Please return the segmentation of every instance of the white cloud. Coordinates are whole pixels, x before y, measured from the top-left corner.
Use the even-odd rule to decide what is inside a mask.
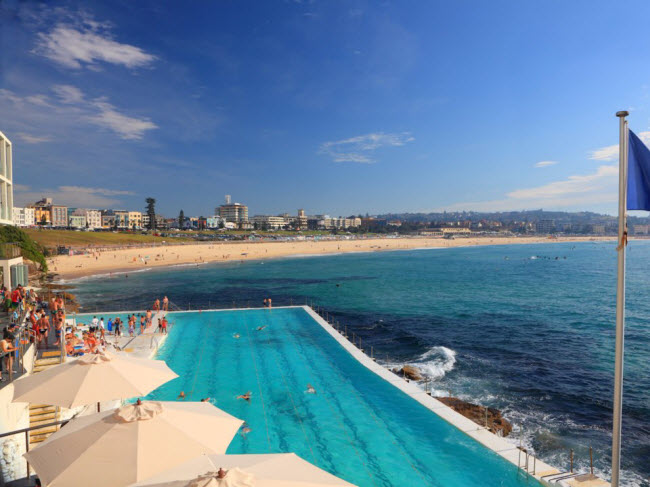
[[[542,161],[538,162],[533,166],[536,168],[541,168],[550,166],[558,164],[558,161],[552,161],[548,160],[546,161]]]
[[[102,100],[97,100],[92,103],[99,110],[98,114],[89,117],[89,121],[97,125],[105,127],[116,133],[123,139],[142,139],[146,131],[158,128],[156,124],[145,118],[140,119],[128,116],[118,112],[114,106],[107,102]]]
[[[20,185],[14,185],[15,199],[20,206],[31,203],[45,197],[51,197],[55,203],[73,207],[107,208],[117,206],[122,204],[121,200],[113,196],[133,195],[134,193],[130,191],[108,189],[76,186],[60,186],[56,188],[46,188],[39,190],[35,190],[27,186]]]
[[[74,86],[70,85],[55,85],[52,89],[58,96],[62,103],[71,104],[84,102],[84,96],[81,90]]]
[[[372,153],[376,150],[383,147],[393,147],[402,146],[409,142],[416,140],[408,132],[388,134],[380,132],[357,136],[337,141],[326,142],[321,144],[319,152],[330,156],[334,162],[343,162],[372,163],[377,162],[372,158]]]
[[[558,181],[535,187],[519,189],[507,193],[503,199],[487,201],[467,202],[453,204],[442,209],[449,210],[503,211],[539,208],[567,208],[598,204],[606,204],[616,202],[618,197],[617,189],[618,175],[618,167],[610,165],[600,165],[595,173],[584,175],[572,175],[564,180]]]
[[[591,151],[590,155],[590,159],[594,160],[603,161],[614,161],[618,159],[619,155],[619,144],[607,146]],[[644,132],[639,132],[637,135],[644,143],[649,144],[650,142],[650,131],[646,131]]]
[[[36,47],[32,51],[36,54],[43,56],[69,68],[79,69],[85,66],[94,67],[98,61],[120,65],[132,68],[148,65],[155,60],[154,56],[135,46],[118,42],[113,39],[106,25],[87,18],[80,18],[70,22],[61,22],[57,24],[48,32],[42,32],[37,35]]]
[[[92,99],[87,99],[82,91],[72,85],[56,85],[51,90],[56,94],[56,98],[50,98],[45,95],[40,94],[21,97],[8,90],[0,89],[0,102],[5,101],[11,105],[14,110],[20,109],[22,113],[30,109],[39,108],[35,113],[38,118],[51,117],[54,124],[67,123],[81,127],[87,128],[87,122],[110,130],[123,139],[132,140],[142,139],[147,131],[158,128],[158,126],[148,118],[138,118],[124,114],[104,97]],[[30,134],[22,132],[18,134],[25,143],[37,143],[52,140],[51,136]]]
[[[26,133],[21,132],[17,134],[20,139],[24,142],[28,144],[36,144],[53,141],[53,138],[48,135],[33,135]]]

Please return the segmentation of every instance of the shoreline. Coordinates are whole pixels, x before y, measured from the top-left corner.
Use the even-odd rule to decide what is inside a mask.
[[[419,250],[482,246],[527,244],[614,241],[616,237],[560,237],[551,239],[547,237],[474,237],[452,239],[412,237],[413,238],[386,238],[335,240],[283,241],[261,241],[257,242],[243,241],[205,244],[181,245],[170,244],[148,248],[130,248],[92,252],[85,254],[69,256],[65,255],[49,258],[50,271],[54,276],[56,281],[64,281],[88,277],[146,271],[164,267],[181,267],[219,262],[244,262],[286,257],[300,258],[353,253],[362,253],[404,250]]]

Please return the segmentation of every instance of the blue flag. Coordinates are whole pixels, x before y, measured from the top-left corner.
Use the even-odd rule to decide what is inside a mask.
[[[628,153],[628,171],[627,194],[627,209],[632,210],[643,210],[650,211],[650,151],[646,145],[640,140],[636,134],[629,130]]]

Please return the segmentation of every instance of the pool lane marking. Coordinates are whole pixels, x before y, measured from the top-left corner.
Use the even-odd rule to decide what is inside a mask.
[[[196,382],[198,377],[202,360],[206,346],[206,340],[208,332],[209,324],[207,324],[202,327],[204,328],[201,341],[201,348],[199,354],[199,360],[195,368],[195,372],[191,390],[188,396],[190,398],[195,389]]]
[[[352,447],[353,450],[365,468],[368,476],[373,485],[377,485],[372,471],[364,460],[349,433],[348,429],[341,420],[342,414],[338,413],[331,403],[327,396],[327,393],[320,394],[325,400],[332,414],[337,420],[342,431],[343,431],[346,438]],[[293,341],[295,349],[300,351],[300,354],[307,364],[308,362],[302,349],[298,347],[295,338]],[[294,338],[293,334],[288,334],[293,338]]]
[[[276,357],[273,355],[274,362],[279,372],[282,377],[286,390],[291,401],[292,405],[295,415],[299,422],[304,436],[307,444],[309,448],[314,464],[317,464],[318,462],[312,448],[310,438],[305,429],[303,422],[298,413],[296,405],[293,398],[289,385]],[[272,348],[270,345],[270,341],[267,334],[267,338],[266,342],[270,349]],[[265,323],[269,322],[265,315]]]
[[[258,370],[257,366],[257,362],[253,353],[251,341],[249,332],[247,324],[246,316],[244,314],[244,327],[246,331],[247,336],[247,340],[256,375],[257,383],[261,401],[265,423],[266,432],[268,445],[269,447],[269,452],[272,452],[269,430],[268,422],[264,400],[264,397],[261,388],[260,379]]]
[[[362,406],[369,411],[376,425],[380,428],[385,430],[388,434],[388,436],[392,438],[391,441],[396,448],[415,472],[426,482],[430,482],[425,477],[424,473],[414,466],[410,458],[410,454],[404,450],[403,446],[395,440],[394,435],[387,425],[383,421],[380,421],[373,409],[366,402],[361,399],[361,397],[354,387],[351,387],[354,395]],[[317,346],[311,333],[307,333],[307,337],[318,351],[329,363],[343,381],[346,381],[339,369],[334,364],[330,358],[321,348]]]

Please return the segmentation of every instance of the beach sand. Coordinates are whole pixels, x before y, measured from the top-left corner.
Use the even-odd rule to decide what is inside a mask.
[[[397,250],[428,248],[440,248],[485,245],[548,243],[613,240],[613,237],[563,237],[550,239],[546,237],[472,237],[470,238],[457,238],[452,240],[439,238],[377,238],[346,240],[292,241],[250,241],[216,242],[181,245],[168,244],[151,247],[131,248],[112,250],[91,251],[86,254],[57,256],[49,259],[50,272],[56,274],[59,279],[68,279],[100,274],[135,271],[163,266],[183,265],[219,262],[256,260],[292,256]]]

